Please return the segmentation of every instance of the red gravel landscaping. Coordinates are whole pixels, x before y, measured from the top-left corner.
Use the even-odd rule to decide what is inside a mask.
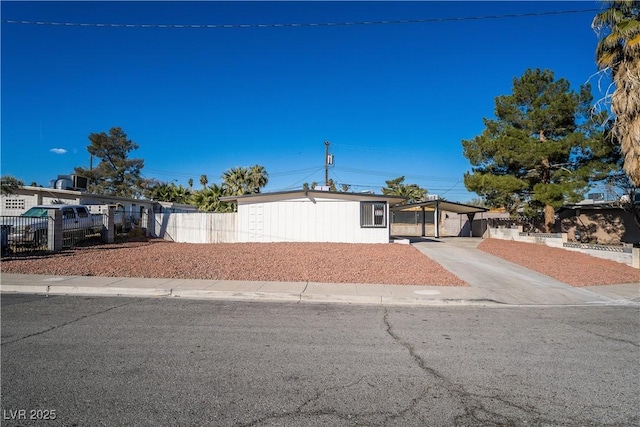
[[[92,276],[202,279],[265,281],[296,281],[445,286],[467,286],[465,282],[411,246],[399,244],[284,243],[189,244],[169,242],[162,240],[151,240],[140,242],[129,242],[77,248],[54,254],[4,259],[1,264],[2,273]],[[479,249],[574,286],[583,286],[628,283],[640,283],[640,270],[616,262],[593,257],[577,252],[534,244],[487,238],[479,244]]]
[[[123,277],[141,277],[265,281],[308,281],[315,282],[450,286],[467,286],[465,282],[410,246],[399,244],[284,243],[193,244],[168,242],[163,240],[151,240],[147,242],[131,242],[78,248],[50,255],[6,260],[2,262],[2,273]]]
[[[496,239],[485,239],[479,244],[478,249],[546,275],[573,286],[579,287],[597,285],[605,285],[627,283],[640,283],[640,271],[625,264],[599,258],[578,252],[546,246],[541,244],[527,243]]]

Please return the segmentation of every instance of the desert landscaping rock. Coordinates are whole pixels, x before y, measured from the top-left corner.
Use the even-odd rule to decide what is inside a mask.
[[[468,286],[465,282],[411,246],[395,244],[291,243],[190,244],[155,240],[82,247],[53,254],[3,259],[1,267],[3,273],[79,276],[166,278],[262,281],[348,283],[443,286]],[[495,239],[486,239],[479,244],[478,249],[541,273],[573,286],[586,286],[631,283],[640,283],[640,271],[623,264],[557,248],[533,244]]]
[[[546,275],[570,285],[578,287],[600,285],[607,285],[629,283],[640,283],[640,270],[621,263],[559,248],[554,248],[539,244],[527,243],[496,239],[485,239],[479,244],[478,249]]]
[[[190,244],[169,242],[162,240],[151,240],[147,242],[131,242],[79,248],[42,256],[10,259],[2,262],[3,273],[125,277],[171,278],[295,282],[305,281],[316,282],[448,286],[466,286],[466,283],[411,246],[392,244],[293,243]]]

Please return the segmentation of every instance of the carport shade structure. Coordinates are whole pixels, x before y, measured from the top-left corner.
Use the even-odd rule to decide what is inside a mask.
[[[426,236],[425,213],[428,208],[434,210],[434,215],[435,237],[440,238],[440,223],[439,219],[441,211],[445,211],[460,214],[466,214],[470,223],[472,223],[476,213],[483,213],[488,211],[489,209],[481,207],[469,205],[437,199],[396,206],[391,208],[392,211],[421,211],[422,238]]]

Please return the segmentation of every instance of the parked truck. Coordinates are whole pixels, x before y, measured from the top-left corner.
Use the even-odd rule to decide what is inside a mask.
[[[49,209],[61,210],[62,215],[62,222],[63,236],[86,236],[102,232],[103,226],[103,214],[91,214],[87,206],[81,205],[55,204],[53,205],[38,205],[31,208],[18,217],[2,217],[2,227],[7,239],[7,245],[18,245],[43,246],[47,244],[48,235]]]

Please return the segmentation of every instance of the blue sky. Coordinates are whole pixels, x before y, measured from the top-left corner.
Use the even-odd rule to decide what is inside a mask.
[[[593,9],[600,9],[600,2],[31,2],[1,2],[1,173],[46,186],[60,174],[70,174],[75,166],[89,167],[88,134],[120,126],[140,148],[129,155],[146,160],[142,176],[185,185],[190,177],[198,188],[201,173],[217,183],[225,170],[238,166],[263,165],[271,176],[266,192],[301,188],[303,182],[324,181],[324,141],[330,141],[335,163],[328,174],[334,181],[352,185],[352,191],[380,190],[385,181],[404,174],[407,181],[453,201],[466,202],[478,196],[466,191],[461,178],[471,165],[462,154],[461,142],[483,132],[483,117],[493,117],[494,97],[511,92],[512,80],[529,68],[547,68],[568,79],[574,88],[591,80],[595,99],[601,98],[593,56],[597,38],[590,26],[594,12],[497,19],[451,20],[398,24],[242,28],[241,24],[339,23],[373,21],[422,20]],[[93,24],[129,24],[133,27],[70,26],[6,23],[13,20]],[[142,24],[195,25],[230,24],[232,28],[157,28]]]

